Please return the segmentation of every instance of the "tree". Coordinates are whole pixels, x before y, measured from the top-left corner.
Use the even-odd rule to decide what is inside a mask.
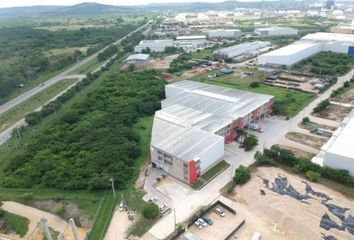
[[[236,169],[235,174],[233,180],[235,184],[243,184],[247,182],[251,177],[251,173],[249,168],[242,165],[241,165]]]
[[[309,170],[310,171],[307,171],[305,175],[307,179],[308,178],[310,181],[314,181],[314,182],[318,180],[321,176],[321,174],[317,172]]]
[[[250,151],[251,150],[256,146],[258,145],[258,138],[253,134],[248,134],[244,139],[244,140],[243,144],[246,151]]]
[[[261,84],[257,81],[253,82],[251,82],[250,85],[251,88],[258,88],[260,85]]]
[[[159,214],[159,210],[158,206],[154,203],[150,203],[146,204],[143,210],[143,213],[144,217],[151,219],[155,219],[158,215]]]
[[[255,154],[256,163],[260,165],[266,165],[270,166],[275,164],[275,161],[266,155],[265,154],[261,154],[261,153],[257,151],[256,156]]]
[[[310,121],[309,117],[304,117],[302,121],[303,125],[304,124],[310,123]]]

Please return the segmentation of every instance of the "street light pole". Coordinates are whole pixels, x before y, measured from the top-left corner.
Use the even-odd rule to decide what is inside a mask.
[[[114,198],[116,198],[115,188],[114,185],[114,180],[112,176],[109,180],[109,182],[111,182],[112,189]]]

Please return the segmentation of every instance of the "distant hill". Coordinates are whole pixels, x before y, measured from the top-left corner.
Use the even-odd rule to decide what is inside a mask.
[[[98,15],[110,13],[115,13],[131,11],[160,11],[171,10],[188,11],[211,10],[228,10],[240,7],[251,7],[258,8],[262,7],[267,8],[274,8],[278,7],[283,8],[287,8],[302,7],[305,0],[291,1],[287,0],[271,1],[265,1],[264,4],[261,0],[256,2],[250,2],[228,1],[214,3],[206,2],[174,3],[154,3],[145,5],[133,6],[115,6],[96,3],[83,3],[71,6],[38,6],[26,7],[0,8],[0,18],[9,17],[38,16],[68,16],[91,15]]]

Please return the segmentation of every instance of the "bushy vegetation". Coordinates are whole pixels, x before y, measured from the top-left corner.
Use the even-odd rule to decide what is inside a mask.
[[[112,44],[113,45],[108,46],[105,50],[98,54],[97,57],[98,61],[102,62],[106,60],[116,53],[117,53],[118,49],[117,46]]]
[[[308,66],[311,73],[324,75],[335,76],[339,76],[344,74],[348,72],[354,65],[354,58],[345,54],[329,52],[322,52],[304,61],[299,64],[294,68],[302,69],[306,66]]]
[[[153,114],[160,106],[160,101],[164,96],[164,82],[158,77],[159,73],[154,71],[148,71],[141,73],[121,72],[114,70],[103,75],[104,79],[100,87],[87,95],[82,101],[77,103],[51,126],[35,134],[29,142],[7,160],[11,163],[4,170],[4,175],[1,179],[1,185],[9,187],[32,187],[38,185],[62,189],[103,189],[110,188],[106,181],[111,177],[115,177],[117,189],[124,189],[132,178],[135,165],[135,160],[139,155],[139,135],[132,129],[133,125],[141,117]]]
[[[330,103],[328,99],[326,100],[325,100],[319,103],[313,110],[314,113],[316,113],[320,112],[324,110],[329,106],[330,106]]]
[[[328,167],[322,167],[318,164],[312,163],[310,159],[303,158],[294,156],[294,153],[289,150],[279,148],[279,147],[275,145],[268,149],[264,149],[263,154],[257,153],[256,156],[256,160],[257,164],[262,165],[276,165],[277,163],[286,165],[291,167],[294,172],[304,174],[310,179],[316,180],[321,177],[343,184],[350,186],[354,186],[354,177],[351,176],[347,170],[341,169],[335,169]],[[312,171],[309,173],[307,172]]]
[[[235,171],[235,175],[233,179],[233,182],[236,184],[245,184],[251,177],[251,172],[249,168],[242,165],[240,165]]]
[[[42,29],[38,29],[30,26],[20,26],[0,28],[0,62],[2,63],[0,67],[0,102],[3,102],[8,97],[22,84],[29,83],[43,74],[65,68],[69,65],[84,57],[85,53],[78,50],[71,52],[60,51],[56,54],[48,54],[49,50],[56,49],[75,48],[88,47],[86,55],[90,55],[99,49],[108,44],[123,36],[136,28],[137,24],[123,25],[119,25],[109,28],[82,28],[78,30],[65,30],[51,31]]]
[[[258,145],[258,138],[253,134],[247,134],[244,139],[243,144],[244,147],[246,151],[250,151],[251,150]]]
[[[331,97],[337,97],[341,95],[354,86],[354,79],[352,79],[349,81],[344,82],[343,86],[338,88],[339,89],[333,90],[333,92],[331,93]]]
[[[144,217],[145,217],[149,219],[154,219],[158,216],[159,212],[159,206],[154,203],[149,203],[145,205],[143,212]]]
[[[172,61],[168,70],[169,73],[175,73],[180,72],[187,69],[191,69],[193,66],[194,65],[188,62],[188,61],[192,59],[192,57],[191,53],[181,53],[177,58]]]
[[[315,181],[314,182],[318,180],[321,176],[321,174],[317,172],[309,170],[309,172],[308,170],[305,174],[306,178],[307,178],[311,181]]]

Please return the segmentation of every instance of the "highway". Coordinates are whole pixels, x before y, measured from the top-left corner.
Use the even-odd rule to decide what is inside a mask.
[[[38,86],[31,89],[15,98],[4,104],[0,106],[0,114],[1,114],[23,102],[52,85],[61,80],[66,79],[78,78],[80,82],[86,75],[70,75],[71,73],[87,63],[97,57],[97,55],[105,50],[109,45],[104,48],[96,53],[82,60],[73,66],[54,77],[44,82],[42,86]],[[6,142],[11,136],[13,129],[21,127],[26,125],[25,119],[23,118],[10,127],[6,129],[0,133],[0,145]],[[152,22],[150,21],[131,32],[125,36],[119,39],[112,44],[118,44],[124,39],[134,33],[144,28]],[[109,60],[117,57],[116,53],[108,60],[104,62],[96,69],[92,73],[99,71],[102,68],[106,66]],[[47,102],[52,101],[65,92],[75,84],[73,84],[65,90]],[[38,111],[42,108],[41,107],[35,110]]]
[[[68,75],[74,71],[78,69],[90,61],[97,57],[99,53],[103,52],[109,45],[92,55],[80,61],[76,64],[54,77],[46,81],[42,84],[29,90],[13,99],[0,106],[0,114],[1,114],[7,111],[17,105],[28,99],[38,93],[42,91],[50,86],[63,79]],[[144,28],[151,23],[149,22],[148,22],[125,36],[119,39],[115,42],[112,44],[118,44],[124,39],[134,33]],[[102,65],[103,65],[107,63],[103,63]]]

